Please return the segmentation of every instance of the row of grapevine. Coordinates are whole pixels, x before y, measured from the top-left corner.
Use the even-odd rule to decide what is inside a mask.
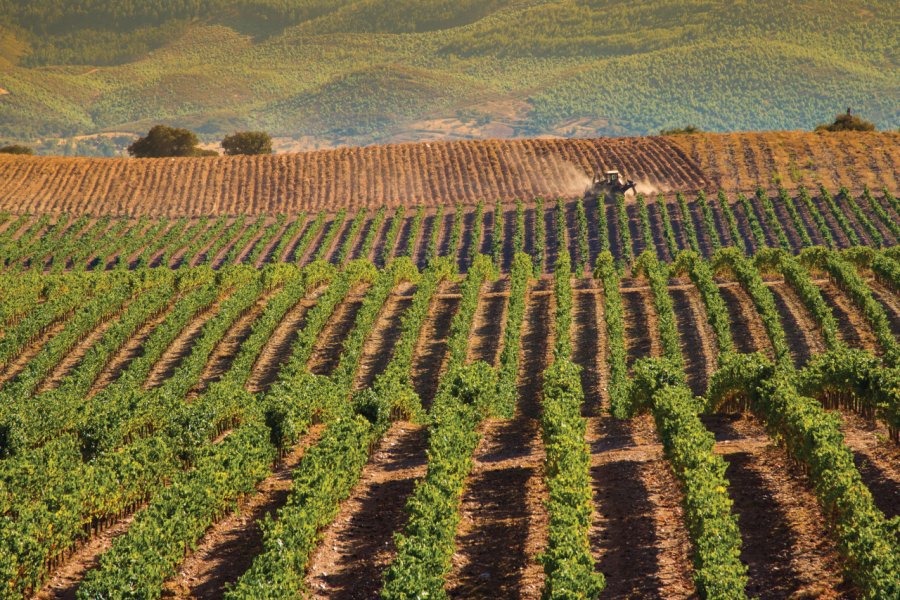
[[[448,254],[456,261],[459,257],[462,241],[463,215],[462,205],[457,204],[454,213],[448,243]]]
[[[303,258],[305,254],[318,236],[325,225],[326,213],[320,212],[315,219],[308,226],[290,252],[294,256],[292,261],[289,254],[287,258],[288,262],[299,263]]]
[[[824,514],[828,516],[838,542],[838,548],[847,561],[848,572],[864,598],[891,598],[900,594],[900,559],[893,525],[875,505],[870,491],[864,484],[840,428],[840,417],[826,411],[821,403],[798,392],[791,369],[777,369],[758,355],[731,355],[726,363],[713,376],[707,396],[713,408],[719,406],[726,397],[737,395],[745,397],[753,411],[764,418],[768,427],[784,444],[790,455],[805,466]]]
[[[727,491],[730,484],[725,476],[727,465],[723,457],[715,452],[715,437],[705,427],[699,417],[698,410],[702,404],[682,382],[685,374],[666,359],[643,359],[634,364],[637,382],[634,388],[644,390],[662,442],[665,455],[682,485],[685,521],[691,541],[694,567],[693,579],[700,596],[707,598],[746,598],[747,568],[741,561],[741,538],[736,515],[732,513],[732,501]]]
[[[605,587],[603,574],[595,571],[589,536],[593,508],[590,471],[590,453],[585,440],[586,422],[581,415],[584,398],[578,366],[571,361],[572,300],[570,258],[567,252],[561,252],[554,273],[556,305],[556,339],[553,362],[544,374],[541,423],[545,452],[545,473],[549,496],[547,507],[549,519],[546,548],[540,557],[546,575],[542,596],[548,598],[596,598]]]
[[[819,234],[826,246],[830,249],[834,248],[835,244],[831,230],[823,216],[809,194],[805,187],[801,186],[799,189],[799,198],[812,217]]]
[[[394,253],[395,246],[397,245],[397,239],[399,238],[405,213],[405,208],[400,205],[396,210],[389,224],[385,237],[384,245],[381,254],[381,265],[387,265]]]
[[[636,202],[642,242],[645,250],[655,251],[655,247],[653,235],[649,217],[649,213],[646,204],[644,194],[637,194]]]
[[[658,328],[664,356],[670,361],[677,371],[682,372],[684,366],[677,325],[671,299],[668,292],[669,266],[659,261],[654,253],[646,251],[637,260],[635,274],[644,276],[648,279],[651,289],[657,318]]]
[[[591,263],[590,256],[588,238],[588,226],[586,212],[583,202],[580,198],[576,203],[576,213],[577,243],[576,250],[577,252],[575,262],[578,266],[578,271],[582,273],[589,268]]]
[[[281,214],[276,216],[271,224],[265,226],[262,234],[254,242],[243,261],[250,266],[256,266],[265,253],[275,241],[276,237],[280,238],[285,236],[285,223],[287,219],[286,215]]]
[[[339,419],[329,426],[320,443],[308,452],[295,474],[291,495],[286,506],[278,511],[277,517],[264,524],[263,553],[256,557],[251,567],[228,594],[228,598],[257,598],[261,595],[291,597],[302,587],[306,566],[317,541],[316,532],[334,519],[340,501],[348,495],[358,479],[371,450],[387,429],[392,414],[397,410],[406,413],[408,407],[418,404],[407,399],[415,393],[408,385],[414,346],[425,320],[430,302],[439,285],[452,271],[450,262],[442,259],[422,275],[410,309],[402,316],[401,337],[394,349],[394,353],[385,371],[377,377],[373,388],[356,393]],[[394,263],[397,270],[375,284],[376,287],[390,284],[409,273],[413,263],[407,261],[405,265]],[[346,375],[336,373],[335,380],[343,397],[349,396],[350,391]],[[358,318],[354,329],[361,332],[366,325]],[[350,356],[346,344],[341,364]]]
[[[4,389],[0,396],[4,398],[3,407],[0,411],[0,447],[4,453],[13,453],[43,440],[45,436],[54,432],[53,424],[59,411],[66,411],[79,405],[111,358],[132,336],[139,328],[162,312],[171,304],[176,288],[175,277],[163,270],[154,273],[144,281],[131,282],[132,290],[121,292],[131,302],[122,312],[116,321],[86,352],[78,364],[62,381],[58,387],[43,393],[32,400],[19,386],[15,391]],[[90,304],[80,310],[80,317],[91,313]],[[108,295],[103,295],[113,309],[117,305]],[[100,307],[95,307],[94,311],[102,318]],[[61,346],[59,357],[67,350]],[[30,368],[31,374],[35,374],[36,368]]]
[[[738,198],[738,202],[743,210],[745,218],[749,224],[750,230],[755,247],[756,252],[768,246],[764,230],[757,216],[752,202],[743,194],[739,194]]]
[[[166,249],[189,230],[189,222],[187,218],[181,218],[175,222],[150,244],[144,244],[134,263],[135,267],[139,269],[150,267],[152,258],[158,253]]]
[[[230,243],[230,247],[221,261],[221,265],[232,265],[238,263],[241,256],[247,246],[263,229],[267,217],[264,215],[260,215],[238,235],[236,239]]]
[[[895,368],[886,368],[880,359],[865,351],[840,347],[812,358],[804,368],[797,373],[797,389],[801,394],[815,398],[828,409],[841,408],[859,413],[866,419],[882,421],[887,427],[891,438],[897,443],[900,432],[900,372]]]
[[[368,258],[373,250],[377,236],[381,229],[386,217],[386,208],[382,206],[375,213],[363,239],[359,253],[358,258]]]
[[[342,209],[336,213],[331,223],[318,243],[317,248],[312,258],[312,261],[323,260],[327,257],[332,245],[339,234],[344,225],[347,213],[346,209]]]
[[[765,191],[761,188],[757,188],[756,193],[756,197],[758,201],[763,207],[763,214],[767,225],[774,233],[780,247],[786,251],[791,252],[791,246],[786,234],[776,213],[771,199]]]
[[[401,252],[400,256],[414,257],[416,248],[424,221],[424,206],[420,205],[417,209],[411,223],[405,249]]]
[[[876,338],[886,355],[886,362],[895,367],[900,357],[900,346],[892,332],[887,315],[883,307],[873,296],[867,284],[850,263],[845,260],[837,253],[820,248],[812,248],[804,251],[800,256],[800,261],[810,267],[827,272],[839,287],[844,290],[864,314],[872,328]]]
[[[193,265],[200,254],[214,240],[218,237],[223,234],[226,229],[229,220],[227,216],[220,216],[209,227],[202,229],[198,235],[181,241],[186,241],[182,252],[180,248],[174,248],[171,252],[167,252],[163,255],[163,259],[160,264],[164,266],[170,265],[172,260],[179,251],[181,251],[181,257],[176,266],[182,266],[187,267]]]
[[[396,536],[397,555],[387,569],[381,597],[386,599],[418,597],[444,598],[444,578],[450,567],[459,516],[460,497],[472,465],[472,455],[480,437],[477,427],[493,405],[496,388],[496,377],[492,368],[482,362],[466,365],[467,346],[482,284],[494,275],[493,266],[487,256],[477,255],[462,285],[459,309],[454,316],[448,341],[448,366],[430,410],[427,472],[407,502],[406,509],[409,516],[403,532]]]
[[[546,247],[545,212],[544,201],[541,197],[536,200],[535,215],[534,247],[532,252],[534,268],[534,276],[539,277],[543,272],[545,261]]]
[[[713,258],[713,266],[718,271],[730,271],[748,294],[757,310],[764,325],[775,355],[776,363],[783,366],[791,362],[790,350],[780,320],[772,293],[765,285],[756,267],[751,261],[732,249],[722,249]]]
[[[663,195],[659,194],[657,197],[657,205],[662,223],[663,229],[663,233],[667,249],[668,249],[670,256],[674,257],[679,250],[672,225],[668,209],[667,204]]]
[[[438,206],[438,208],[432,220],[432,226],[430,230],[427,244],[425,252],[425,259],[424,261],[426,266],[431,265],[439,255],[440,250],[439,246],[442,227],[444,219],[444,205]]]
[[[842,209],[837,203],[833,197],[824,186],[820,186],[820,195],[830,213],[837,223],[840,229],[848,239],[851,245],[856,246],[860,245],[860,240],[856,232]]]
[[[512,243],[514,255],[525,251],[525,232],[526,228],[525,217],[525,210],[524,203],[520,200],[518,200],[515,205],[515,225],[513,243]]]
[[[699,244],[695,227],[693,221],[690,209],[683,194],[679,192],[676,195],[676,201],[679,208],[682,226],[684,229],[690,249],[696,252],[700,252]]]
[[[302,229],[307,223],[307,218],[306,213],[300,213],[289,223],[270,252],[272,262],[280,262],[286,253],[289,245],[293,242],[296,236],[300,235]]]
[[[617,225],[619,241],[622,254],[622,260],[629,266],[634,260],[632,241],[629,225],[629,218],[626,207],[624,195],[618,193],[615,197],[615,201],[617,220]]]
[[[854,197],[846,187],[842,187],[839,192],[840,197],[848,204],[857,222],[863,226],[870,238],[874,247],[879,248],[884,247],[884,239],[880,231],[868,217],[859,205]]]
[[[700,295],[705,311],[707,320],[715,334],[719,361],[726,354],[734,351],[735,347],[731,331],[731,319],[726,306],[714,278],[714,274],[709,262],[705,260],[694,251],[683,251],[677,255],[672,268],[673,274],[687,273]]]
[[[704,192],[700,191],[697,198],[697,203],[699,204],[702,216],[704,229],[707,235],[710,240],[713,251],[717,250],[722,247],[722,242],[718,232],[712,210]]]
[[[890,216],[882,204],[875,198],[870,189],[866,185],[863,195],[870,209],[878,218],[885,227],[889,229],[895,238],[900,242],[900,224]],[[885,197],[889,196],[885,189]]]
[[[240,378],[230,394],[244,395],[245,420],[223,442],[212,447],[207,455],[201,454],[194,469],[178,477],[146,510],[141,512],[126,535],[116,540],[111,550],[102,557],[100,568],[89,575],[79,594],[85,598],[104,596],[120,588],[138,590],[141,597],[159,597],[164,580],[173,574],[187,547],[193,544],[213,521],[237,498],[252,491],[255,484],[266,476],[278,449],[271,444],[271,432],[265,425],[264,415],[247,409],[246,404],[253,404],[253,398],[242,389]],[[378,275],[367,293],[350,334],[345,340],[339,366],[331,378],[341,396],[347,395],[364,341],[397,280],[410,275],[411,263],[398,261]],[[254,357],[262,350],[262,343],[251,347]],[[296,401],[310,407],[303,400],[314,400],[311,395]],[[273,321],[267,320],[260,326],[268,330]],[[223,481],[222,472],[232,474]],[[320,396],[313,401],[328,402]],[[257,336],[255,340],[264,341],[265,336]],[[153,548],[152,552],[144,552],[143,548]]]
[[[628,379],[627,356],[625,346],[624,306],[620,290],[620,278],[611,254],[605,250],[599,256],[596,262],[594,277],[602,282],[604,294],[604,314],[609,355],[608,360],[610,373],[608,391],[612,414],[618,418],[625,418],[628,414]]]
[[[788,212],[795,230],[801,238],[802,246],[807,247],[813,245],[812,240],[807,230],[795,203],[793,199],[784,187],[779,187],[779,200]]]
[[[596,197],[596,208],[595,212],[597,219],[597,223],[599,242],[599,247],[601,252],[610,251],[610,245],[608,223],[606,211],[606,196],[602,194]]]
[[[524,319],[528,286],[533,273],[533,266],[530,258],[526,253],[518,252],[514,255],[510,276],[510,288],[507,312],[507,319],[497,371],[498,382],[497,386],[496,413],[505,418],[512,418],[515,411],[517,392],[517,382],[521,350],[522,326]]]
[[[474,214],[473,224],[471,230],[471,236],[464,263],[471,268],[475,261],[481,252],[481,247],[484,225],[484,203],[479,201]]]
[[[360,209],[355,216],[340,246],[334,261],[337,265],[343,265],[349,257],[354,243],[359,232],[366,218],[367,212],[365,209]]]
[[[739,230],[737,220],[732,207],[727,198],[724,192],[720,190],[717,195],[719,208],[724,216],[733,245],[743,254],[747,254],[748,250],[746,243]]]
[[[499,271],[502,267],[504,232],[504,222],[503,207],[501,203],[497,202],[494,209],[493,216],[492,241],[492,258],[495,268]]]
[[[773,268],[783,276],[785,280],[797,294],[820,328],[827,348],[832,351],[843,344],[839,338],[838,325],[831,309],[826,302],[819,288],[813,281],[810,273],[794,256],[780,249],[768,249],[756,255],[755,262],[759,269]]]

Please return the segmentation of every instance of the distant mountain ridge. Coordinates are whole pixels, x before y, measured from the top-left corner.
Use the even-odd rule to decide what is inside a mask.
[[[0,138],[23,141],[107,133],[137,133],[158,122],[190,127],[209,141],[235,129],[264,128],[280,139],[282,149],[424,140],[553,135],[563,136],[632,135],[692,124],[709,131],[808,129],[850,106],[886,130],[900,127],[900,52],[896,32],[900,8],[893,2],[714,2],[708,1],[630,2],[611,0],[39,0],[0,0],[0,90]]]

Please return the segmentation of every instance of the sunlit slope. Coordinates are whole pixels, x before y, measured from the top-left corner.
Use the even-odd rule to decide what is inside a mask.
[[[82,14],[37,18],[58,1],[40,0],[25,11],[20,1],[0,0],[9,31],[0,47],[0,110],[0,137],[66,136],[103,131],[140,131],[156,120],[192,127],[211,137],[237,128],[260,127],[284,137],[308,137],[321,143],[352,143],[491,135],[596,135],[645,133],[690,123],[712,131],[809,128],[849,106],[888,129],[900,126],[898,50],[890,25],[899,17],[894,2],[788,3],[542,1],[447,2],[441,1],[208,0],[191,9],[167,3],[154,12],[152,1],[136,8],[95,0],[106,16],[92,23]]]

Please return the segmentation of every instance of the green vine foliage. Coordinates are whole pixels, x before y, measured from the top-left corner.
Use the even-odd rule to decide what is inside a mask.
[[[655,252],[655,247],[652,229],[650,223],[649,214],[646,206],[644,194],[637,194],[636,203],[640,225],[641,236],[645,251],[647,250]]]
[[[710,241],[713,251],[717,250],[723,246],[717,229],[711,207],[706,197],[705,192],[701,191],[698,193],[697,202],[700,207],[703,220],[704,229]]]
[[[793,199],[787,190],[780,186],[778,192],[780,201],[787,211],[791,219],[794,229],[800,237],[803,247],[808,247],[814,245],[801,216]]]
[[[861,244],[860,240],[855,230],[844,212],[827,189],[823,186],[820,186],[820,195],[829,211],[841,230],[847,238],[852,246],[857,246]]]
[[[621,194],[617,194],[615,198],[617,221],[617,227],[622,256],[621,260],[626,266],[630,266],[634,260],[634,253],[629,225],[629,218],[625,202],[625,197]]]
[[[503,207],[501,203],[497,202],[494,209],[493,216],[492,247],[492,258],[496,269],[501,269],[502,265],[504,238],[504,220]]]
[[[768,246],[765,234],[752,203],[745,195],[739,193],[738,202],[742,208],[745,216],[749,224],[751,233],[756,247],[755,250],[757,252]]]
[[[549,518],[547,547],[540,557],[546,575],[542,598],[596,598],[605,587],[604,575],[594,571],[594,562],[590,547],[589,532],[593,507],[590,472],[590,453],[585,441],[586,421],[581,415],[584,398],[579,367],[570,360],[572,349],[571,335],[572,319],[571,261],[567,251],[559,254],[554,274],[556,305],[556,339],[553,362],[544,375],[541,423],[546,456],[545,465],[549,495],[547,507]]]
[[[900,356],[900,346],[892,332],[887,315],[883,307],[874,297],[865,281],[847,260],[838,253],[819,247],[815,247],[803,251],[800,256],[801,263],[813,269],[827,272],[837,285],[846,292],[861,311],[872,328],[876,338],[884,351],[887,364],[895,367]]]
[[[676,195],[676,200],[679,207],[681,222],[686,234],[690,248],[696,252],[700,252],[700,248],[695,227],[693,221],[690,209],[683,194],[679,192]]]
[[[606,211],[606,198],[605,194],[597,195],[596,202],[596,213],[598,224],[598,232],[600,251],[610,251],[609,229]]]
[[[534,273],[535,277],[539,277],[543,272],[546,250],[545,246],[546,240],[545,215],[544,201],[541,197],[536,200],[534,223],[534,242],[533,257]]]
[[[674,257],[679,250],[668,209],[667,203],[663,195],[659,194],[656,201],[660,213],[663,226],[663,234],[670,256]]]
[[[628,406],[629,386],[626,349],[625,344],[624,307],[619,288],[620,279],[611,252],[605,251],[598,256],[595,267],[594,277],[602,282],[605,303],[604,314],[609,350],[610,379],[609,392],[612,415],[618,418],[628,417],[629,410]]]
[[[876,215],[878,219],[893,235],[895,239],[900,240],[900,224],[890,216],[885,208],[874,196],[868,186],[865,186],[863,196],[872,213]]]
[[[576,202],[577,251],[577,256],[576,263],[578,266],[578,270],[582,273],[590,267],[590,255],[588,239],[588,226],[586,213],[583,200],[579,198]]]
[[[818,231],[827,248],[834,248],[835,244],[831,230],[826,220],[812,199],[805,187],[801,186],[798,188],[799,198],[811,215]]]
[[[847,560],[849,573],[864,598],[891,598],[900,594],[900,561],[896,541],[896,523],[889,521],[875,505],[870,491],[863,483],[840,429],[840,417],[826,411],[820,402],[800,394],[791,371],[778,370],[758,355],[732,355],[711,379],[707,395],[712,408],[720,407],[731,398],[740,397],[758,414],[764,418],[768,429],[784,443],[790,455],[806,467],[824,512],[831,519],[839,544],[839,550]]]
[[[748,250],[744,239],[740,232],[735,214],[731,204],[723,190],[719,190],[717,197],[719,206],[724,216],[733,245],[743,254],[747,254]]]
[[[842,187],[839,192],[840,196],[849,206],[855,218],[865,229],[873,245],[877,248],[883,247],[884,243],[884,239],[881,233],[875,225],[864,212],[848,189],[846,187]]]

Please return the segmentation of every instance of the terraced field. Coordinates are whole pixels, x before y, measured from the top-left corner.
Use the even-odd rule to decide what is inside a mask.
[[[893,520],[900,507],[900,371],[900,268],[897,248],[900,207],[891,189],[765,188],[755,193],[672,193],[613,198],[195,218],[3,214],[0,227],[0,572],[2,597],[156,598],[396,598],[897,597],[900,554]]]

